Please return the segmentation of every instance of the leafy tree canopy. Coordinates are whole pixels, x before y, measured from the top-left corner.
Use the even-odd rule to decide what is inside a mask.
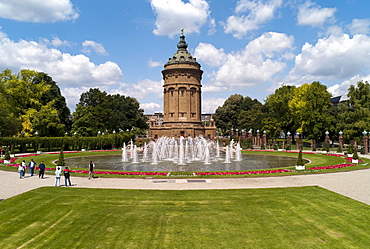
[[[72,128],[72,132],[75,132],[80,135],[85,136],[95,136],[99,131],[112,133],[110,132],[117,131],[115,132],[130,130],[134,127],[141,129],[146,129],[147,127],[146,121],[139,103],[135,98],[127,97],[118,94],[114,95],[110,95],[105,92],[102,92],[98,89],[90,89],[89,91],[81,94],[80,100],[76,107],[76,110],[73,115],[74,117],[74,122]]]

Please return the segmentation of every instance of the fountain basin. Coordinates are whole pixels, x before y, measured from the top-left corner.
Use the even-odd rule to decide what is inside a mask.
[[[234,171],[277,168],[293,166],[296,164],[296,158],[292,157],[288,157],[268,155],[242,155],[241,160],[239,161],[230,160],[230,163],[225,163],[225,159],[223,157],[215,158],[216,157],[210,158],[210,163],[205,163],[202,161],[195,161],[189,162],[185,161],[181,164],[174,160],[168,160],[158,161],[156,165],[149,162],[143,162],[141,157],[138,158],[137,162],[122,162],[122,157],[119,155],[102,155],[100,156],[92,156],[68,158],[65,159],[66,166],[80,168],[87,168],[89,161],[93,161],[96,166],[96,169],[115,170],[132,171],[151,171],[178,172],[201,171]]]

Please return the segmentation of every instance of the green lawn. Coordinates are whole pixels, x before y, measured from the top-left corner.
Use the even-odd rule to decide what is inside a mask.
[[[232,190],[210,190],[178,191],[89,189],[44,187],[4,200],[0,202],[0,248],[193,248],[349,248],[370,248],[370,206],[318,187]]]

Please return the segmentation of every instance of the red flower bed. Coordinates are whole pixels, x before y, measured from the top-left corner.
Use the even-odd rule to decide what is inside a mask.
[[[34,156],[38,156],[41,154],[28,154],[26,155],[20,155],[17,157],[29,157]]]
[[[139,172],[121,171],[94,171],[95,174],[99,174],[114,175],[149,175],[147,176],[154,175],[166,175],[169,173],[165,172]],[[71,172],[78,173],[83,173],[87,174],[90,172],[87,170],[74,170]]]
[[[10,163],[14,163],[18,158],[10,158],[9,162],[10,160]],[[1,161],[0,159],[0,163],[4,163],[4,159],[2,159]]]
[[[355,166],[355,164],[340,164],[336,165],[327,166],[317,167],[313,167],[308,169],[315,170],[319,170],[332,169],[343,168],[348,167]]]
[[[193,172],[197,175],[241,175],[258,174],[267,174],[276,173],[291,172],[291,170],[281,169],[277,169],[279,170],[269,170],[251,171],[231,172]]]
[[[91,152],[104,152],[117,151],[121,151],[119,149],[115,149],[113,150],[91,150]]]
[[[81,153],[81,151],[63,151],[63,153]],[[60,154],[60,152],[50,152],[47,154]]]

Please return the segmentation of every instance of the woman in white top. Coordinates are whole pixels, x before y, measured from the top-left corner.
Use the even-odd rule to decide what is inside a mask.
[[[54,186],[58,186],[59,188],[60,184],[61,172],[61,168],[59,167],[57,167],[55,173],[56,177],[55,184]]]
[[[24,173],[24,169],[21,163],[18,168],[18,171],[20,175],[20,179],[23,179],[24,178],[24,174],[22,173]]]

